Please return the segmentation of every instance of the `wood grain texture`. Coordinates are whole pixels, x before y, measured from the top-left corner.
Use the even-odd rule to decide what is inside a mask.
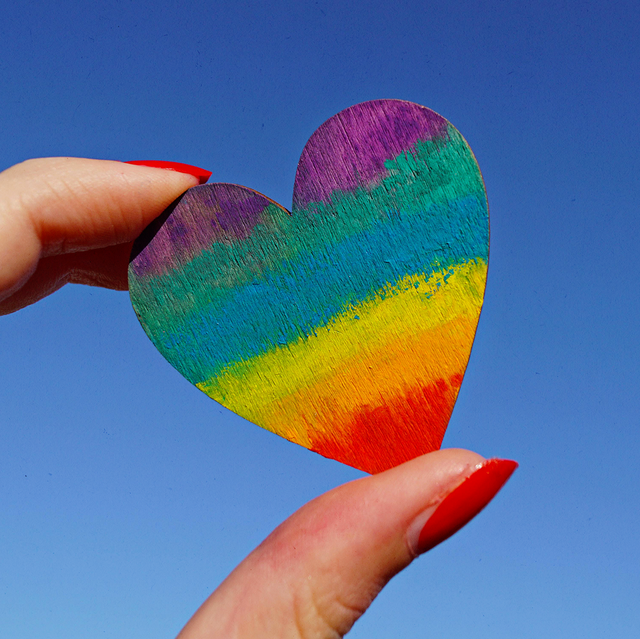
[[[147,229],[135,245],[128,273],[132,303],[146,333],[168,361],[196,386],[223,405],[260,426],[319,453],[369,472],[381,471],[440,447],[466,368],[482,304],[488,260],[488,209],[483,181],[473,154],[459,132],[446,120],[425,107],[403,101],[381,100],[355,105],[325,122],[307,142],[297,169],[292,214],[256,191],[230,184],[209,184],[191,189]]]

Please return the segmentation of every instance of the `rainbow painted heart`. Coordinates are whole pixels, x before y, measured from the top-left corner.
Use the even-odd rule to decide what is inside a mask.
[[[256,191],[230,184],[211,184],[190,189],[144,232],[134,247],[129,270],[130,299],[144,329],[164,357],[192,383],[224,406],[260,426],[319,453],[371,473],[380,471],[440,447],[466,368],[483,300],[488,258],[488,209],[483,181],[472,152],[458,131],[442,117],[422,106],[398,100],[379,100],[356,105],[327,120],[311,137],[302,154],[295,181],[292,214]]]

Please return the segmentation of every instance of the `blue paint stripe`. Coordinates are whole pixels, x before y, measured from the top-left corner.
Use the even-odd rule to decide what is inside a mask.
[[[354,235],[331,247],[325,246],[317,254],[303,256],[293,264],[286,274],[264,274],[254,283],[245,286],[226,299],[222,307],[218,304],[198,309],[172,333],[163,336],[164,345],[177,353],[175,359],[165,352],[170,362],[194,383],[209,378],[230,362],[246,360],[273,348],[305,338],[351,305],[356,305],[409,274],[430,273],[437,267],[446,267],[476,258],[488,259],[488,229],[486,224],[478,224],[478,219],[486,218],[486,203],[481,197],[471,196],[445,206],[435,205],[423,214],[411,214],[411,224],[406,224],[402,214],[394,213],[365,232]]]

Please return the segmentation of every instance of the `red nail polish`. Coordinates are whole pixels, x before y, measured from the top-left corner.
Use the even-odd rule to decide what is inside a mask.
[[[202,184],[206,183],[212,174],[212,172],[190,165],[176,162],[162,161],[129,161],[125,163],[135,165],[139,165],[165,169],[192,175],[199,179],[199,183]]]
[[[424,526],[419,536],[417,550],[419,554],[424,553],[448,538],[470,521],[488,504],[507,481],[518,466],[517,462],[509,460],[492,459],[485,462],[442,500]]]

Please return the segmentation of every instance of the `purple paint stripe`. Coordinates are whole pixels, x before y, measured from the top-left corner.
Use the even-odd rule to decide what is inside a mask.
[[[262,195],[247,188],[231,184],[216,183],[193,188],[188,190],[149,243],[130,264],[136,276],[160,276],[180,267],[193,259],[216,242],[231,242],[241,240],[250,236],[262,213],[269,206],[270,201]]]
[[[333,191],[352,191],[359,187],[378,183],[387,173],[383,163],[408,150],[419,140],[428,140],[446,135],[447,121],[428,108],[409,102],[397,100],[376,100],[355,105],[339,113],[327,121],[314,133],[305,147],[298,166],[295,183],[293,207],[299,209],[314,201],[329,202]]]

